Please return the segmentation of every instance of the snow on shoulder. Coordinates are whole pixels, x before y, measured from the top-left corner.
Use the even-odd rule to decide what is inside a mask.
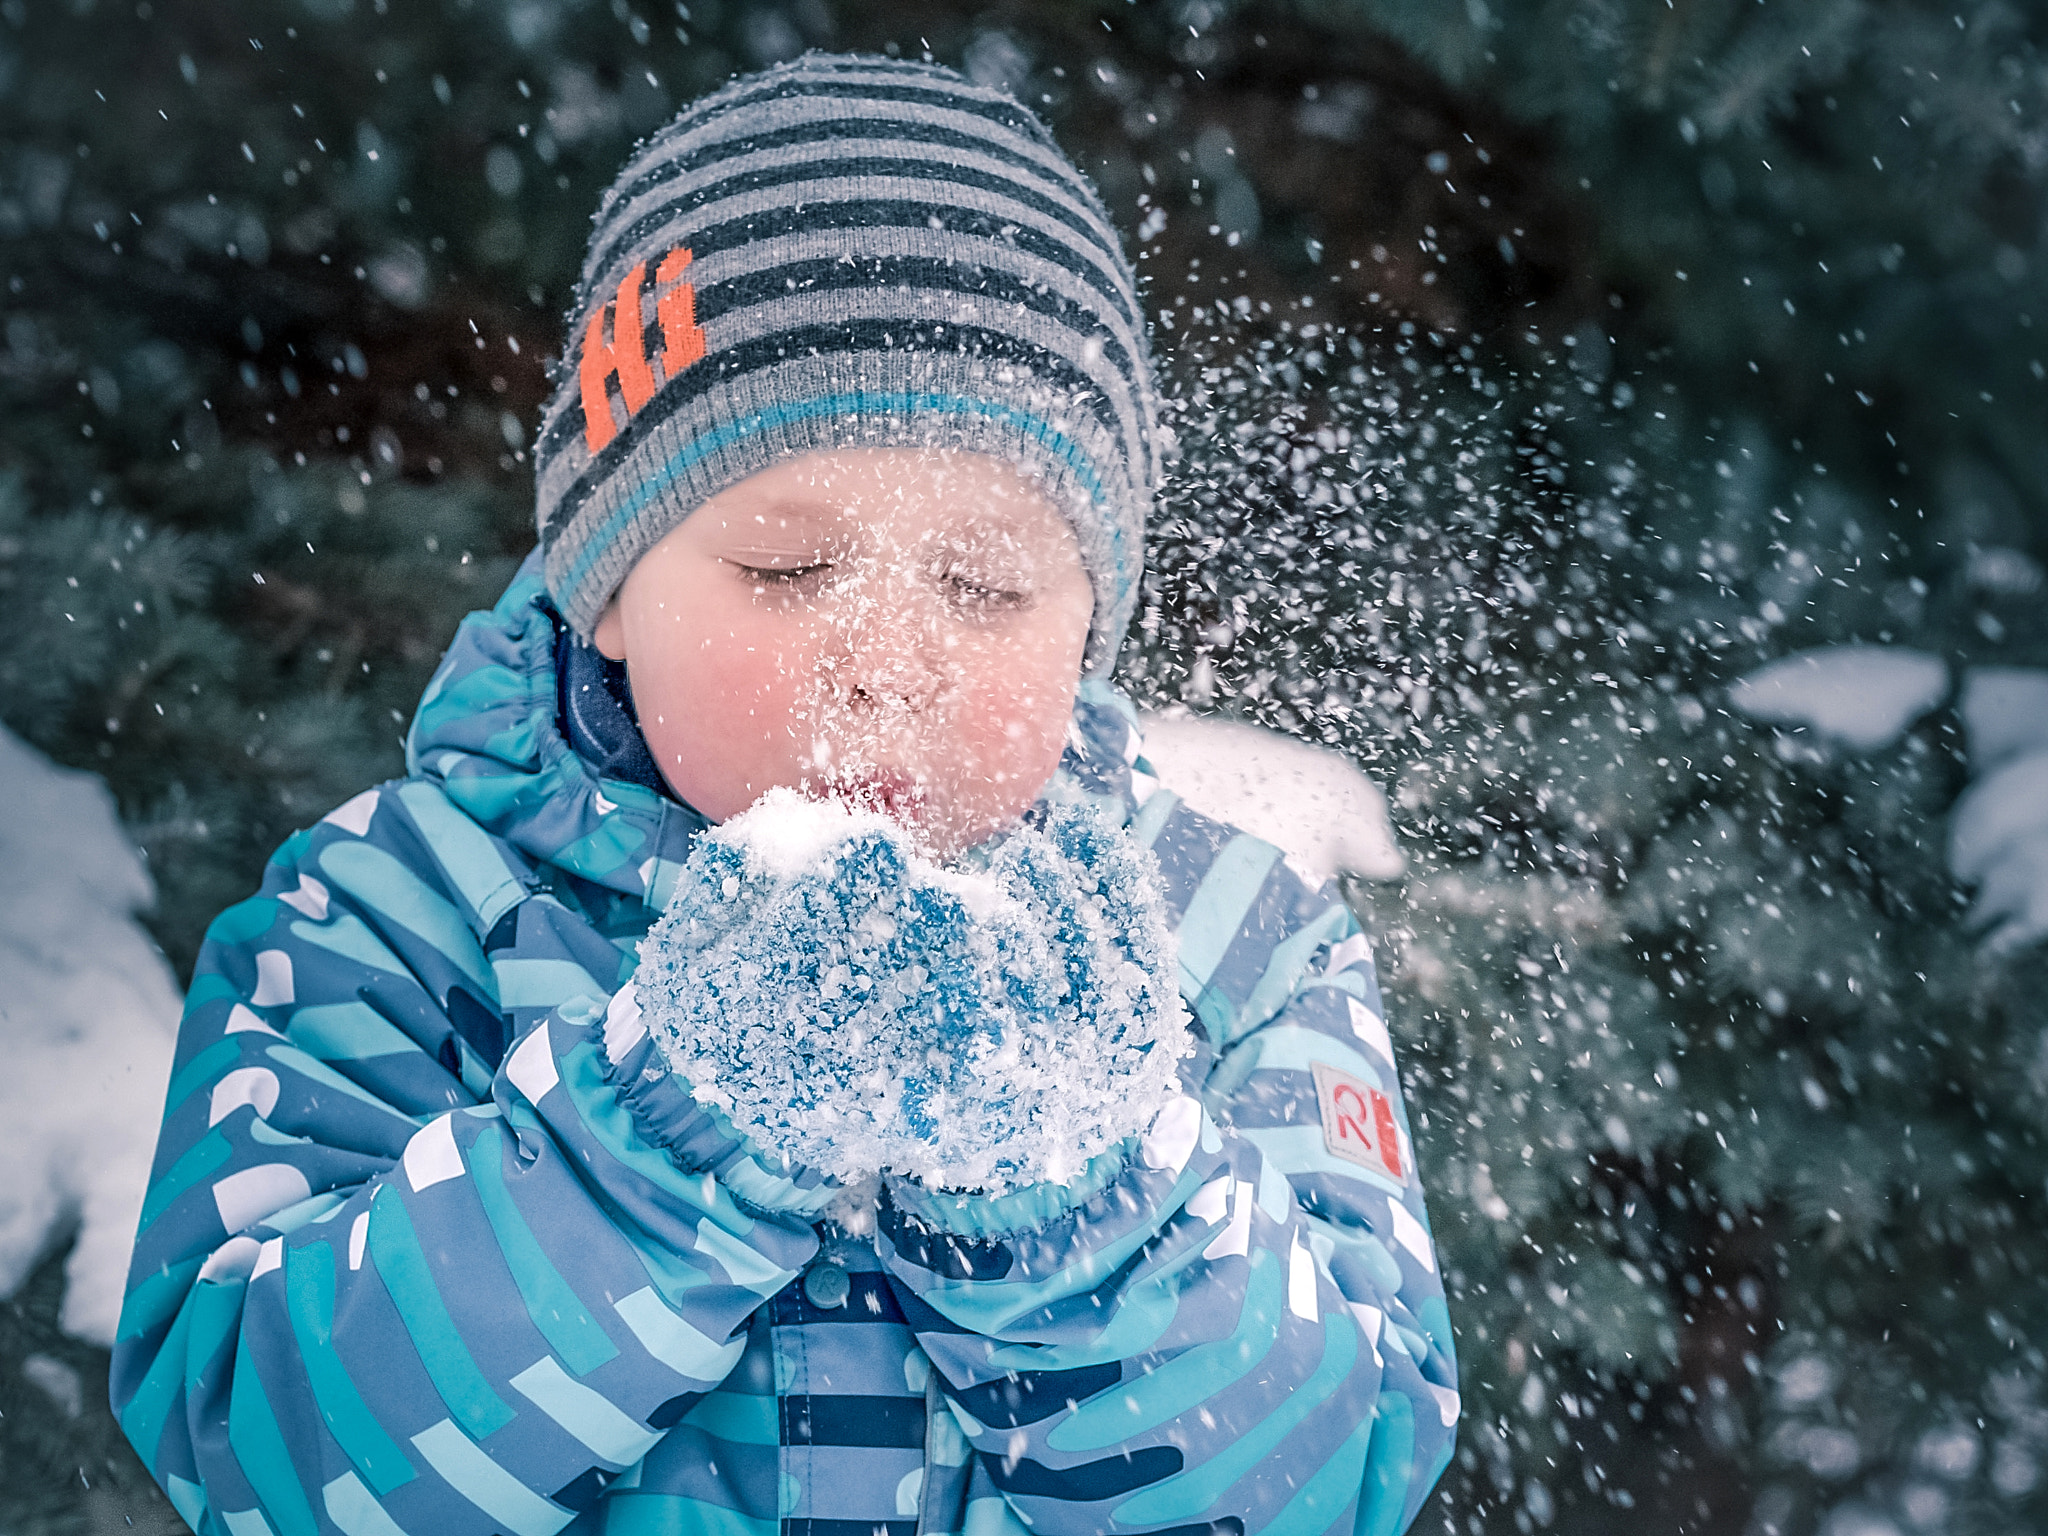
[[[52,1239],[76,1221],[60,1321],[66,1332],[104,1346],[112,1344],[168,1078],[181,1000],[170,967],[132,914],[152,902],[154,890],[132,843],[118,824],[111,797],[96,775],[62,769],[0,727],[0,973],[0,1034],[8,1064],[0,1094],[7,1135],[0,1165],[0,1296],[12,1295]]]
[[[916,1177],[937,1188],[994,1193],[1073,1176],[1087,1160],[1144,1127],[1177,1086],[1177,1063],[1189,1048],[1171,931],[1150,854],[1097,809],[1061,805],[953,865],[940,865],[888,817],[779,790],[696,841],[668,909],[643,940],[635,984],[643,1016],[672,1070],[763,1150],[849,1184],[884,1170]]]
[[[1406,860],[1397,843],[1382,791],[1341,753],[1242,722],[1175,711],[1141,717],[1142,753],[1166,786],[1200,814],[1228,823],[1282,849],[1291,868],[1314,888],[1341,870],[1372,880],[1396,880],[1406,869]]]

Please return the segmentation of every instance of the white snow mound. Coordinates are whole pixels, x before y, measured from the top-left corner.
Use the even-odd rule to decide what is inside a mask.
[[[1197,812],[1228,823],[1281,848],[1290,867],[1311,886],[1318,886],[1341,870],[1375,881],[1399,878],[1407,862],[1398,846],[1383,793],[1343,754],[1243,722],[1175,711],[1141,716],[1142,751],[1164,784]]]
[[[112,1344],[165,1092],[180,1007],[179,992],[165,959],[132,915],[153,900],[153,887],[102,783],[93,774],[64,770],[0,727],[0,1034],[7,1066],[0,1085],[0,1295],[11,1295],[50,1242],[76,1221],[79,1230],[67,1263],[61,1324],[70,1334],[103,1345]]]
[[[672,1071],[765,1152],[850,1184],[884,1170],[916,1177],[940,1188],[994,1192],[1072,1177],[1088,1159],[1144,1127],[1178,1084],[1177,1062],[1189,1049],[1173,940],[1151,855],[1105,813],[1086,805],[1059,805],[952,867],[935,862],[889,818],[780,790],[695,841],[669,907],[642,942],[634,983],[641,1015]]]
[[[1973,772],[1980,775],[2009,758],[2028,750],[2048,750],[2048,669],[1979,667],[1966,671],[1959,708],[1966,727],[1969,758]]]
[[[2007,951],[2048,937],[2048,748],[2012,758],[1973,782],[1958,800],[1951,819],[1949,853],[1951,870],[1959,881],[1979,887],[1969,917],[1985,934],[1985,946],[1993,952]]]
[[[1808,727],[1858,750],[1873,751],[1892,744],[1922,715],[1940,703],[1949,687],[1949,669],[1940,657],[1906,648],[1845,644],[1799,652],[1778,659],[1738,680],[1730,689],[1730,701],[1742,714],[1767,723]]]

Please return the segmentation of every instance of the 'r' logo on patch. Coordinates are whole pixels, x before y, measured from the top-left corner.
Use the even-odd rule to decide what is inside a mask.
[[[1406,1183],[1401,1144],[1389,1095],[1320,1060],[1311,1064],[1316,1087],[1325,1145],[1330,1154],[1388,1176],[1398,1183]]]

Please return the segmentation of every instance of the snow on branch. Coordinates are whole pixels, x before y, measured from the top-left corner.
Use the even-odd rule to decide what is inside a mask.
[[[1949,857],[1956,879],[1978,887],[1970,921],[1984,931],[1986,946],[1999,953],[2048,937],[2048,669],[1974,668],[1966,677],[1961,704],[1974,782],[1958,800],[1951,822]]]
[[[1793,653],[1742,677],[1730,690],[1731,703],[1746,716],[1769,723],[1809,728],[1858,750],[1871,751],[1891,745],[1920,717],[1940,703],[1949,690],[1949,667],[1937,656],[1903,648],[1846,644]]]
[[[1977,890],[1968,918],[1991,953],[2001,953],[2048,938],[2048,669],[1981,667],[1965,671],[1957,707],[1965,725],[1971,782],[1957,800],[1950,819],[1948,863],[1955,880]],[[1949,696],[1951,670],[1941,658],[1904,648],[1847,644],[1795,653],[1750,673],[1730,687],[1730,702],[1751,718],[1782,726],[1810,729],[1856,751],[1873,752],[1894,746],[1914,722]]]

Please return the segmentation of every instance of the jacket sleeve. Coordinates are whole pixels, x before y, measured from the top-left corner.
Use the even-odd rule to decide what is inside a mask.
[[[543,892],[430,785],[415,780],[369,792],[287,843],[267,869],[261,892],[211,925],[189,994],[115,1352],[111,1400],[127,1435],[193,1529],[242,1536],[411,1531],[547,1536],[571,1520],[733,1366],[748,1319],[815,1251],[809,1217],[830,1191],[781,1178],[653,1072],[629,1005],[605,1007],[623,955]]]
[[[1183,894],[1181,981],[1203,1041],[1182,1096],[1168,1103],[1145,1135],[1100,1158],[1068,1187],[1038,1186],[1001,1199],[942,1196],[901,1179],[889,1182],[877,1242],[969,1446],[960,1456],[970,1528],[1036,1532],[1353,1532],[1393,1536],[1412,1521],[1450,1457],[1459,1403],[1449,1324],[1367,942],[1334,893],[1308,893],[1276,857],[1217,858],[1199,889]],[[1250,971],[1203,949],[1203,933],[1241,936],[1262,926],[1278,939],[1238,949],[1261,957]]]

